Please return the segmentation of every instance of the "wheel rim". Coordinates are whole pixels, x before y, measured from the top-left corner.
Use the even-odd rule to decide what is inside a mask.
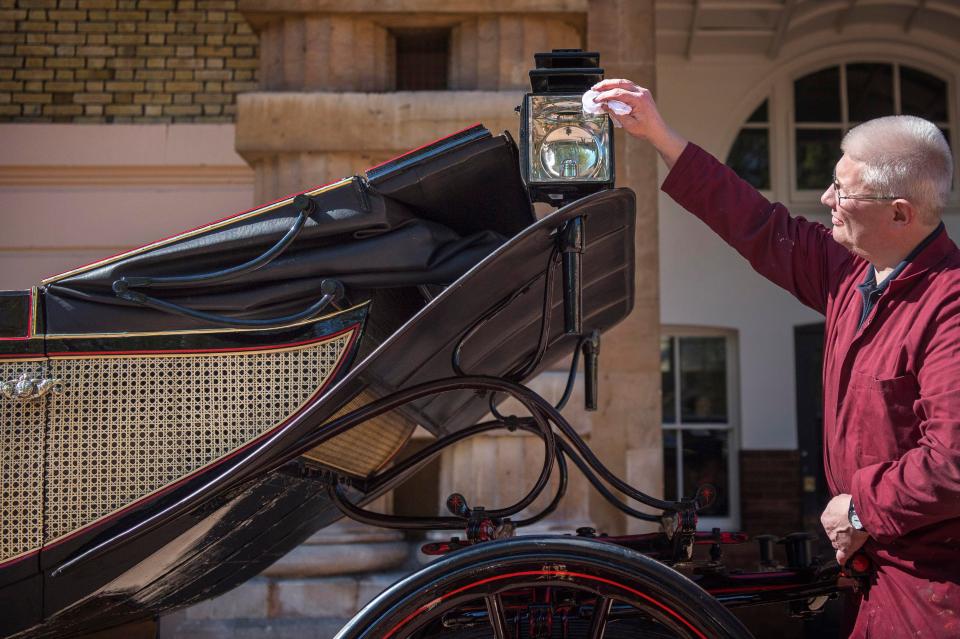
[[[702,639],[720,637],[739,639],[751,636],[730,612],[699,587],[675,571],[638,553],[600,541],[568,538],[518,538],[502,542],[493,542],[453,553],[391,587],[372,602],[338,634],[337,639],[466,639],[476,637],[500,639],[617,639],[642,636]],[[634,626],[651,631],[623,633]]]

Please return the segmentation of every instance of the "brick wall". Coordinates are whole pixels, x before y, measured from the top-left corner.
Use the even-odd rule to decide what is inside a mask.
[[[0,0],[0,121],[87,122],[210,122],[234,120],[236,93],[256,89],[258,39],[236,8],[236,0]]]
[[[801,487],[799,450],[742,450],[740,454],[741,528],[752,535],[765,533],[782,534],[803,530],[801,514]]]

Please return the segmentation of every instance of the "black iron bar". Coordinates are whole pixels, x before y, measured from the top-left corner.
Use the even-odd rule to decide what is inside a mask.
[[[494,639],[509,639],[507,628],[507,622],[501,594],[494,594],[485,597],[485,602],[490,623],[492,627]]]
[[[599,597],[594,605],[593,614],[591,618],[589,633],[589,639],[603,639],[605,632],[608,618],[613,603],[613,599],[605,597]]]
[[[560,250],[562,254],[563,268],[564,331],[567,335],[580,335],[582,331],[582,255],[584,248],[584,221],[583,216],[577,216],[567,221],[561,229],[559,235]]]

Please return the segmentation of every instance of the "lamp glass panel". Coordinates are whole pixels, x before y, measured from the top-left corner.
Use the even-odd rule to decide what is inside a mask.
[[[530,95],[527,113],[531,119],[528,144],[529,179],[531,183],[584,182],[608,182],[611,176],[610,157],[610,133],[609,118],[605,114],[593,115],[585,114],[582,109],[581,96],[577,95]]]

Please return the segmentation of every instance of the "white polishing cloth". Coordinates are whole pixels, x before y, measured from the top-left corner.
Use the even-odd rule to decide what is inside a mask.
[[[601,108],[601,103],[594,102],[594,98],[599,95],[599,91],[589,90],[582,97],[582,106],[585,113],[592,114],[598,114],[603,112]],[[632,107],[620,101],[614,100],[606,102],[611,111],[617,115],[626,115],[632,113]]]

